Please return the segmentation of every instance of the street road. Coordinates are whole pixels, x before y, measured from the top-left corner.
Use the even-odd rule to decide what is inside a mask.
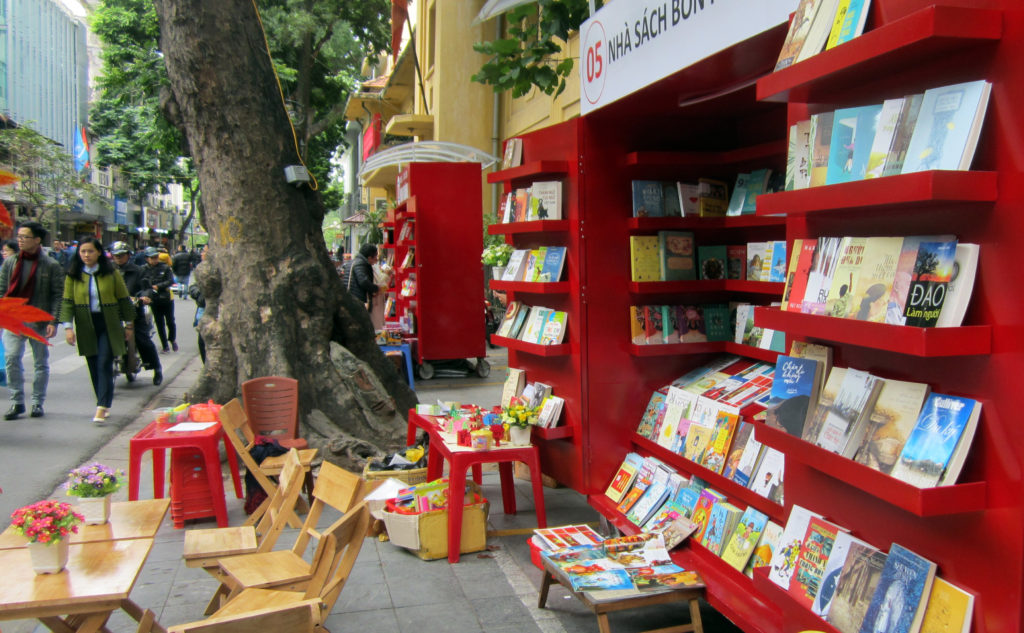
[[[42,418],[30,418],[27,413],[17,420],[7,421],[0,418],[0,495],[0,530],[9,525],[11,513],[17,508],[48,497],[64,479],[67,472],[93,455],[158,396],[161,388],[152,385],[152,371],[143,371],[132,384],[120,375],[116,380],[113,406],[105,426],[94,425],[91,420],[95,412],[95,400],[84,358],[65,342],[63,328],[59,328],[56,338],[51,339],[50,380]],[[161,354],[165,387],[198,352],[195,331],[192,327],[195,305],[193,301],[176,299],[175,304],[179,351]],[[31,394],[32,364],[31,352],[27,347],[23,362],[26,377],[27,401]],[[6,412],[10,405],[8,389],[0,386],[0,413]],[[153,338],[159,350],[160,345],[154,328]]]

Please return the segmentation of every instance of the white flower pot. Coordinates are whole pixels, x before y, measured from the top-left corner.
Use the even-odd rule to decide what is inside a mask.
[[[28,547],[34,571],[38,574],[52,574],[61,572],[66,566],[68,559],[69,543],[66,538],[52,543],[46,544],[30,542]]]
[[[516,446],[529,446],[531,443],[531,426],[524,427],[516,426],[509,426],[509,440],[511,445]]]
[[[501,280],[506,270],[506,266],[493,266],[492,269],[492,280]]]
[[[101,497],[81,497],[75,505],[78,512],[83,515],[85,525],[100,525],[108,522],[110,514],[110,495]]]

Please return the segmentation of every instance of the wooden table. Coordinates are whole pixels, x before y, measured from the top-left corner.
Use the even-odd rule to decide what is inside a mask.
[[[17,548],[0,551],[0,620],[37,619],[53,631],[87,633],[100,631],[112,613],[120,608],[138,621],[144,611],[128,597],[153,544],[153,538],[138,538],[124,540],[71,544],[67,568],[59,574],[36,575],[32,568],[28,548]],[[152,630],[167,633],[162,626],[154,623]]]
[[[663,628],[647,633],[703,633],[698,599],[704,594],[704,587],[699,587],[680,589],[667,589],[660,591],[624,591],[578,592],[572,590],[570,581],[564,572],[546,557],[541,556],[544,567],[544,577],[539,591],[538,608],[545,608],[550,585],[553,581],[561,584],[597,616],[600,633],[611,633],[607,613],[674,602],[687,602],[691,621],[687,624]]]
[[[110,520],[104,525],[79,525],[78,532],[71,535],[70,544],[144,538],[154,538],[167,513],[170,503],[170,499],[152,499],[154,500],[115,502],[111,504]],[[16,533],[12,525],[0,534],[0,550],[27,547],[27,539]]]

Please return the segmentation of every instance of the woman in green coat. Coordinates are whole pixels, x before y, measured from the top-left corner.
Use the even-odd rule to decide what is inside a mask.
[[[101,242],[93,236],[81,240],[66,277],[60,319],[65,324],[66,340],[69,345],[77,344],[79,354],[85,356],[97,401],[97,407],[93,423],[104,424],[112,403],[114,382],[113,373],[113,359],[126,353],[126,336],[133,336],[132,327],[135,311],[123,280],[104,253]]]

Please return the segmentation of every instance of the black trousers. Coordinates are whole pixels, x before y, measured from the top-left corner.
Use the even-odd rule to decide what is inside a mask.
[[[97,355],[86,356],[87,364],[98,407],[111,407],[114,388],[113,365],[113,354],[107,327],[102,313],[92,313],[92,321],[96,336]]]
[[[140,318],[136,318],[134,322],[134,336],[138,355],[142,363],[145,368],[160,371],[161,365],[158,352],[154,343],[151,337],[152,333],[144,314],[140,314]]]
[[[162,348],[166,350],[169,344],[176,341],[176,325],[174,315],[174,308],[173,301],[167,301],[155,300],[150,305],[153,314],[156,327]]]

